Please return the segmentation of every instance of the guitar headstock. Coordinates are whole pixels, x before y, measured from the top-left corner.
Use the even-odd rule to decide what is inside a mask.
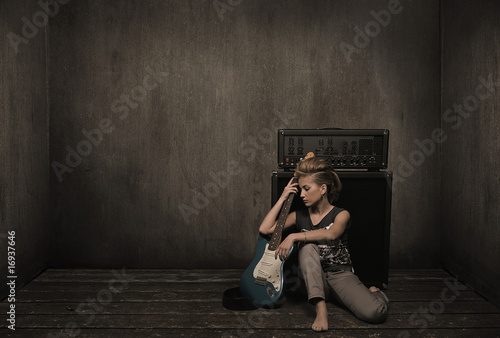
[[[303,160],[315,157],[314,153],[312,152],[308,152],[306,156],[305,156]]]
[[[308,152],[306,155],[301,161],[311,158],[315,157],[314,153],[312,152]],[[296,173],[295,172],[294,175],[295,180],[297,180],[296,176],[297,177]]]

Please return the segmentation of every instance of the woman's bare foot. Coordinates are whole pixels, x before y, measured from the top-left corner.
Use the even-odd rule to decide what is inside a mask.
[[[315,331],[327,331],[328,329],[328,317],[326,303],[325,301],[321,299],[316,304],[316,318],[313,324],[312,325],[312,329]]]
[[[378,288],[374,286],[372,286],[368,289],[373,293],[374,292],[379,292],[385,300],[387,304],[389,303],[389,299],[387,297],[384,292],[383,292]]]

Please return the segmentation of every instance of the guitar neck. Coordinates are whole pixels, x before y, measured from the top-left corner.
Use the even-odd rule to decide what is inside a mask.
[[[295,194],[291,193],[287,198],[282,208],[279,216],[278,221],[270,241],[268,249],[272,251],[276,250],[280,243],[284,226],[292,204]],[[293,183],[297,183],[297,178],[294,177]]]

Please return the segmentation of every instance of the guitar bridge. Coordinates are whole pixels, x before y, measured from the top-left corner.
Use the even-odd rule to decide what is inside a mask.
[[[267,280],[264,278],[259,276],[259,278],[258,276],[255,280],[255,284],[262,285],[262,286],[266,285]]]

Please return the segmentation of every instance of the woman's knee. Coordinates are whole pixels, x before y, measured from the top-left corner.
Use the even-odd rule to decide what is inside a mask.
[[[387,306],[382,304],[381,303],[378,307],[370,309],[367,309],[361,313],[360,318],[361,319],[366,322],[370,323],[375,324],[381,323],[385,321],[387,317]]]
[[[356,314],[358,318],[366,322],[376,324],[384,322],[387,318],[388,304],[385,300],[383,300],[376,296],[377,300],[370,305],[358,310]]]
[[[310,244],[306,244],[300,248],[299,253],[299,262],[302,263],[319,262],[319,249],[317,245],[316,244],[308,243]]]

